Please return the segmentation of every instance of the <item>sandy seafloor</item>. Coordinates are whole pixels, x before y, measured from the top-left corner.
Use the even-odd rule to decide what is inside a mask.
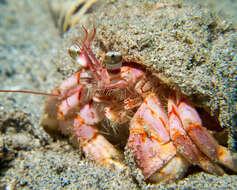
[[[202,172],[191,175],[184,179],[172,184],[154,186],[139,182],[132,177],[127,170],[117,171],[108,168],[100,167],[85,159],[81,155],[80,151],[75,149],[68,143],[67,139],[52,139],[39,125],[43,107],[44,97],[32,95],[20,94],[0,94],[0,189],[108,189],[155,189],[159,188],[164,189],[237,189],[237,175],[226,175],[222,177],[218,177]],[[58,31],[54,26],[47,8],[44,1],[34,0],[0,0],[0,89],[18,90],[22,89],[48,92],[56,86],[60,80],[60,76],[57,71],[53,61],[57,50],[60,46],[62,41]],[[237,11],[237,1],[232,0],[204,1],[197,1],[210,7],[215,10],[222,16],[232,21],[236,25]],[[193,0],[189,3],[198,3]]]

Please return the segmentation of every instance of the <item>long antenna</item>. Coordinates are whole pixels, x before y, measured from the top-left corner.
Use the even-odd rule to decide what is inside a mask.
[[[38,95],[51,96],[55,96],[59,97],[61,95],[57,94],[50,93],[38,92],[32,91],[18,90],[0,90],[0,92],[5,92],[6,93],[10,92],[17,93],[22,93],[33,94]]]

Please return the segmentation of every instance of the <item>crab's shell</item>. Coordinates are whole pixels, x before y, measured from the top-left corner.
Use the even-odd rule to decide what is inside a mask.
[[[96,55],[98,59],[102,60],[104,52],[111,51],[120,51],[125,62],[133,62],[140,64],[153,71],[159,79],[170,88],[180,91],[190,99],[197,106],[203,108],[218,119],[221,126],[230,128],[229,140],[229,144],[233,149],[233,136],[236,132],[233,116],[236,111],[236,103],[234,102],[235,88],[235,82],[236,72],[234,68],[237,59],[234,55],[234,44],[237,36],[236,31],[231,25],[222,21],[209,11],[191,5],[176,3],[169,1],[165,3],[154,3],[153,1],[145,3],[140,2],[135,1],[117,1],[105,3],[94,12],[85,16],[69,33],[65,35],[65,43],[60,51],[57,62],[59,70],[65,75],[69,75],[78,70],[78,66],[73,63],[67,53],[67,49],[72,43],[72,39],[78,37],[82,39],[84,34],[80,28],[82,23],[87,28],[95,27],[97,31],[96,37],[92,45],[92,49]]]

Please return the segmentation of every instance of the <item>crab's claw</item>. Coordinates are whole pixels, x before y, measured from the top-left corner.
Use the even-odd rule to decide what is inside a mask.
[[[107,166],[113,166],[117,168],[124,168],[124,166],[122,162],[123,158],[123,156],[104,136],[100,134],[98,130],[95,126],[98,123],[104,118],[104,115],[99,111],[97,109],[99,105],[97,105],[93,103],[89,103],[89,104],[84,105],[81,109],[78,116],[74,119],[74,123],[73,126],[76,136],[85,155],[92,160],[96,161],[98,163],[102,163]]]
[[[193,106],[184,99],[179,99],[173,94],[169,97],[168,104],[169,118],[170,130],[170,134],[172,139],[180,154],[181,154],[190,162],[198,165],[208,172],[215,174],[220,175],[224,174],[223,170],[214,162],[218,162],[224,165],[237,173],[237,157],[232,154],[228,149],[218,144],[214,137],[209,133],[207,129],[202,126],[201,120],[197,112]]]
[[[155,94],[149,94],[146,98],[132,119],[130,123],[130,134],[127,146],[128,149],[132,150],[135,162],[136,162],[137,166],[141,169],[145,179],[149,179],[150,181],[157,182],[163,180],[176,179],[183,175],[187,168],[187,163],[183,162],[182,158],[176,157],[176,149],[171,140],[168,131],[168,118],[159,101]],[[174,160],[174,163],[171,161]],[[176,165],[174,164],[176,161]]]
[[[57,96],[49,96],[45,103],[44,113],[45,112],[43,119],[41,120],[41,124],[48,132],[60,131],[64,134],[68,135],[73,133],[72,128],[67,126],[72,126],[72,122],[71,118],[73,118],[76,116],[76,112],[80,110],[80,106],[86,104],[91,99],[90,94],[87,87],[88,83],[85,79],[91,78],[89,74],[81,71],[74,74],[70,77],[62,82],[57,88],[53,90],[52,94],[59,95]]]

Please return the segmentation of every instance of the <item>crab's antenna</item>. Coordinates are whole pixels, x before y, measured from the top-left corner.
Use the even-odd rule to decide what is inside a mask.
[[[50,96],[54,96],[59,97],[62,95],[58,94],[51,93],[37,92],[33,91],[19,90],[0,90],[0,92],[7,93],[12,93],[10,92],[15,93],[23,93],[30,94],[39,95]]]
[[[87,40],[89,35],[87,30],[84,26],[83,24],[82,27],[85,33],[85,37],[84,37],[83,42],[84,44]]]
[[[78,38],[77,44],[80,48],[80,49],[82,49],[80,50],[85,52],[85,56],[90,60],[88,63],[93,72],[96,76],[97,78],[101,80],[101,76],[100,76],[97,71],[98,69],[101,74],[103,68],[102,67],[100,63],[98,61],[93,53],[90,49],[91,42],[94,40],[96,34],[96,30],[94,27],[92,35],[91,35],[88,40],[88,38],[89,34],[87,29],[82,25],[82,27],[85,33],[85,38],[83,40],[79,40]],[[89,55],[95,63],[97,67],[95,67],[93,63],[92,64],[90,57],[89,59]],[[81,42],[82,46],[81,48],[80,45]],[[80,42],[79,44],[79,42],[78,41],[80,41]]]
[[[83,42],[84,44],[87,40],[88,38],[88,34],[89,35],[87,30],[84,26],[83,24],[82,27],[85,33],[85,37],[84,37]]]
[[[82,24],[82,27],[85,33],[85,36],[83,40],[82,41],[83,44],[85,44],[88,38],[88,34],[89,36],[88,32],[84,26]],[[79,37],[75,39],[73,39],[73,43],[77,45],[80,49],[82,52],[83,49],[80,44],[79,41],[80,41]]]
[[[98,70],[98,72],[102,75],[102,79],[103,77],[104,79],[108,77],[103,71],[103,67],[102,66],[99,62],[94,54],[90,48],[91,47],[87,47],[85,44],[85,50],[90,57],[91,57],[95,64],[96,65],[96,70]],[[93,63],[93,67],[95,67],[94,65]]]
[[[81,51],[79,52],[84,55],[86,59],[86,61],[89,67],[95,75],[97,79],[101,80],[101,76],[97,73],[97,69],[92,62],[90,58],[86,49],[87,48],[85,42],[78,39],[79,40],[74,43],[80,48]],[[81,46],[82,43],[82,48]],[[80,44],[79,42],[80,40]]]
[[[93,34],[91,36],[88,41],[88,45],[86,45],[86,41],[84,40],[80,42],[83,44],[83,48],[85,48],[86,52],[90,55],[98,68],[102,68],[101,64],[99,63],[97,59],[93,53],[90,48],[91,43],[94,39],[96,34],[96,30],[94,27],[93,32]],[[84,30],[86,34],[86,36],[88,36],[88,32],[86,28],[82,25],[82,27]]]
[[[94,27],[93,32],[91,36],[88,41],[88,47],[90,47],[91,43],[94,39],[96,34],[96,27],[95,29]]]

